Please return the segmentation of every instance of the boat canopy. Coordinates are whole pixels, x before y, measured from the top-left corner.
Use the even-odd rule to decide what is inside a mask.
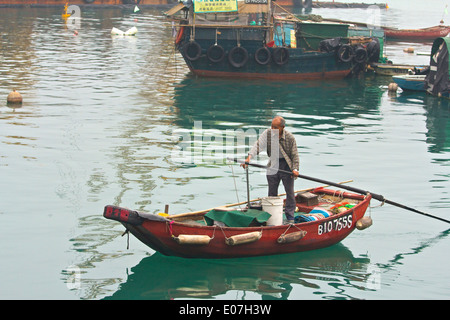
[[[190,24],[201,25],[238,26],[245,25],[264,26],[267,22],[267,16],[270,11],[270,7],[268,3],[260,3],[262,0],[254,1],[245,1],[229,0],[225,1],[205,0],[189,0],[178,4],[165,13],[168,18],[187,22]],[[232,4],[225,8],[228,2]],[[218,4],[223,5],[222,7]]]
[[[236,13],[236,11],[225,12],[221,11],[214,12],[216,11],[212,11],[209,13],[223,13],[232,14],[243,13],[247,14],[256,13],[267,13],[271,10],[267,3],[246,3],[246,1],[237,1],[237,5],[238,9]],[[165,13],[168,17],[173,16],[178,13],[183,9],[189,9],[193,3],[195,7],[195,0],[194,1],[182,2],[179,3],[175,6]],[[204,2],[203,0],[199,2]]]
[[[450,82],[449,79],[450,70],[449,55],[450,39],[441,37],[434,40],[433,45],[431,50],[430,63],[430,69],[428,74],[425,79],[426,89],[429,93],[435,95],[439,96],[445,93],[448,93],[450,88],[449,87]]]

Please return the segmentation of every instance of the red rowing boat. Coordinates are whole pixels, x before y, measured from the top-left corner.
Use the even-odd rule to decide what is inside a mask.
[[[417,40],[433,40],[440,37],[446,37],[450,32],[450,26],[441,25],[432,27],[419,29],[399,29],[387,27],[383,27],[385,34],[386,38],[391,39]]]
[[[247,226],[229,226],[217,220],[212,224],[207,222],[211,220],[208,216],[213,210],[206,210],[175,215],[163,215],[146,213],[110,205],[105,206],[103,216],[107,218],[121,222],[129,232],[149,247],[163,254],[191,258],[228,258],[258,256],[289,253],[318,249],[336,244],[348,236],[355,228],[363,229],[371,224],[371,220],[366,221],[367,217],[363,218],[372,197],[370,194],[364,195],[321,188],[317,188],[307,193],[313,200],[309,200],[297,194],[297,215],[294,223],[280,224],[271,226],[266,222],[259,223],[256,218]],[[251,202],[251,209],[255,204],[258,199]],[[241,214],[246,215],[245,210]]]

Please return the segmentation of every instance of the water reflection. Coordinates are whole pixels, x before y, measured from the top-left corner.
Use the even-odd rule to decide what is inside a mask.
[[[350,287],[360,290],[366,290],[365,283],[370,276],[367,271],[371,260],[366,257],[354,257],[351,251],[341,243],[331,247],[310,252],[273,256],[241,259],[209,260],[185,259],[173,257],[167,257],[157,253],[141,260],[139,264],[132,268],[127,279],[114,294],[104,299],[151,299],[216,298],[225,296],[230,300],[242,294],[242,300],[250,292],[257,294],[263,299],[289,299],[291,292],[296,285],[312,289],[318,298],[331,299],[346,299],[353,298],[345,292]],[[330,294],[330,290],[334,290],[334,294]]]
[[[191,128],[194,121],[202,121],[205,128],[225,129],[231,126],[235,128],[256,127],[266,127],[269,119],[275,114],[282,114],[294,131],[303,129],[303,133],[314,135],[332,131],[343,132],[341,121],[353,117],[360,117],[362,122],[348,125],[366,125],[363,119],[378,114],[378,108],[384,91],[379,85],[387,80],[368,77],[361,79],[348,79],[341,81],[317,81],[297,83],[291,82],[275,82],[204,79],[186,77],[175,89],[174,105],[177,109],[178,113],[177,125],[183,128]]]

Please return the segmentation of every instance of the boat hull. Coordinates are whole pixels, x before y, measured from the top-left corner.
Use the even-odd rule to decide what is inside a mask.
[[[239,44],[236,38],[236,29],[220,29],[220,38],[216,38],[216,28],[203,28],[196,26],[195,31],[195,41],[189,37],[192,33],[189,27],[181,29],[176,46],[193,74],[200,77],[234,78],[280,80],[296,80],[329,79],[343,78],[349,75],[352,69],[351,61],[344,62],[339,60],[335,52],[306,51],[302,48],[274,47],[263,46],[266,31],[262,28],[251,28],[241,30]],[[211,47],[219,48],[222,55],[211,58]],[[233,51],[240,51],[245,53],[244,57],[233,55]],[[195,42],[195,53],[189,53],[189,46],[193,46]],[[280,61],[280,52],[283,56]],[[234,49],[238,47],[243,49]]]
[[[420,29],[404,29],[384,28],[386,38],[391,39],[402,40],[400,39],[407,40],[434,40],[435,38],[447,36],[450,32],[450,27],[446,26],[437,26],[433,27]]]
[[[419,71],[425,70],[426,66],[404,65],[388,64],[375,63],[370,65],[370,66],[377,74],[385,76],[390,76],[403,75],[414,74],[414,72]]]
[[[400,88],[404,90],[417,91],[426,91],[425,76],[425,75],[420,76],[414,75],[403,75],[401,76],[393,76],[393,80]]]
[[[104,216],[110,219],[119,220],[132,234],[149,247],[165,255],[189,258],[232,258],[282,254],[313,250],[330,246],[344,240],[355,228],[356,222],[363,217],[369,205],[371,198],[370,194],[365,196],[345,192],[342,196],[361,200],[356,206],[344,212],[321,220],[292,224],[273,226],[236,227],[200,226],[171,220],[155,215],[138,223],[126,220],[127,218],[117,218],[118,214],[112,213],[112,209],[105,208]],[[196,235],[207,236],[212,239],[205,245],[182,244],[173,240],[181,235]],[[235,236],[256,232],[261,232],[261,236],[257,241],[236,245],[229,245],[229,239]],[[301,239],[288,243],[280,243],[278,239],[283,234],[287,235],[300,231],[305,233]],[[296,205],[302,210],[310,210],[313,208],[300,204]],[[336,192],[321,189],[321,192],[332,194]]]

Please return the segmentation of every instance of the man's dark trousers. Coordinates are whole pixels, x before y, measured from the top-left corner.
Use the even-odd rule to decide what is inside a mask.
[[[285,213],[287,220],[293,220],[296,206],[294,190],[294,179],[290,169],[285,159],[280,157],[278,168],[284,171],[288,171],[289,173],[279,171],[275,168],[268,170],[267,178],[269,190],[268,192],[268,196],[278,196],[278,188],[281,180],[283,183],[286,194]]]

